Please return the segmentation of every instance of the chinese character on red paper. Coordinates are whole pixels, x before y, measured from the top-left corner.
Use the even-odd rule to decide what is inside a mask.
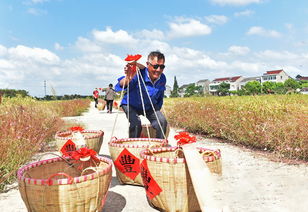
[[[147,161],[145,160],[143,160],[141,164],[141,174],[146,192],[147,195],[150,200],[152,199],[161,192],[163,191],[151,175],[147,165]]]
[[[70,139],[62,146],[62,147],[60,151],[64,156],[70,156],[72,152],[76,151],[76,146],[74,142]]]
[[[125,148],[120,154],[114,162],[114,164],[118,170],[133,180],[137,177],[136,176],[140,173],[140,160],[134,155]]]

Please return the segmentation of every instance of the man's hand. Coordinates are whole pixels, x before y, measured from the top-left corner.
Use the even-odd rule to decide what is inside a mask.
[[[136,74],[137,73],[136,68],[136,63],[128,63],[124,68],[124,72],[126,76],[125,78],[129,83]]]

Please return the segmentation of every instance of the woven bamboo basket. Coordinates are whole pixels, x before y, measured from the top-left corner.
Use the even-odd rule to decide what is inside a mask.
[[[200,154],[202,154],[203,159],[206,163],[208,167],[210,170],[210,172],[220,175],[222,174],[222,168],[221,157],[221,153],[219,149],[215,150],[213,150],[201,147],[197,147],[198,150]]]
[[[201,211],[192,183],[186,163],[184,158],[180,151],[177,151],[178,147],[161,147],[163,148],[145,149],[140,154],[141,158],[145,160],[142,163],[142,175],[147,193],[148,200],[151,206],[161,211],[172,212],[190,212]],[[147,186],[147,182],[153,183],[154,180],[159,187],[161,192],[160,192],[154,196],[150,196],[148,192],[160,190],[156,188],[150,188],[154,185]],[[147,165],[147,170],[143,166],[145,161]]]
[[[139,167],[140,170],[140,154],[141,150],[153,147],[154,146],[166,146],[168,145],[168,141],[164,139],[142,138],[128,138],[124,139],[112,139],[109,143],[109,149],[110,155],[115,165],[115,169],[116,171],[117,177],[120,183],[124,184],[137,185],[143,186],[143,183],[140,172],[136,176],[132,177],[127,176],[127,173],[123,172],[120,171],[120,167],[116,165],[118,164],[116,162],[121,156],[121,152],[123,155],[123,151],[126,150],[134,156],[132,157],[136,157],[136,160],[139,160],[138,164],[135,165]]]
[[[156,129],[155,129],[149,124],[142,124],[142,128],[141,135],[140,137],[144,138],[148,138],[148,134],[147,129],[148,127],[149,131],[150,138],[156,138]],[[168,138],[170,130],[170,128],[168,124],[167,126],[166,135],[165,133],[166,138]]]
[[[84,130],[80,133],[83,135],[86,142],[86,146],[90,149],[92,149],[98,153],[99,153],[103,140],[104,132],[100,130]],[[67,141],[69,139],[73,140],[72,131],[62,131],[56,133],[55,138],[56,142],[57,150],[60,150]]]
[[[106,102],[103,100],[99,101],[99,103],[97,104],[97,108],[99,111],[103,111],[104,110],[106,106]]]
[[[84,168],[82,172],[76,167],[78,166],[70,164],[73,160],[56,157],[50,159],[32,163],[23,167],[18,170],[17,174],[20,194],[28,210],[32,212],[93,212],[99,210],[103,207],[106,198],[107,192],[111,182],[112,174],[112,162],[110,159],[103,157],[98,157],[100,162],[93,166],[94,162],[87,162],[88,164],[82,168]]]

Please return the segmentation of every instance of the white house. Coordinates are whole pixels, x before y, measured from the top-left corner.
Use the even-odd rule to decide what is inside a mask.
[[[168,85],[166,85],[166,89],[164,93],[165,96],[169,98],[171,94],[171,87]]]
[[[203,79],[205,80],[200,80],[195,83],[195,86],[201,86],[203,88],[203,92],[204,94],[208,94],[209,92],[209,87],[210,81],[207,79]]]
[[[267,82],[268,81],[277,83],[278,82],[284,82],[291,77],[287,74],[286,73],[283,69],[279,70],[276,70],[268,71],[261,76],[261,83]]]
[[[236,77],[232,77],[218,78],[214,79],[209,85],[209,92],[212,94],[217,94],[217,90],[220,84],[224,82],[231,85],[229,91],[235,91],[239,90],[239,84],[243,79],[243,77],[241,76],[234,76]]]

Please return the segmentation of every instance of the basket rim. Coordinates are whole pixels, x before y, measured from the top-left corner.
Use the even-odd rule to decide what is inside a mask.
[[[180,148],[177,146],[173,146],[175,147],[164,147],[154,148],[150,150],[149,149],[145,149],[140,152],[140,156],[143,160],[144,159],[152,161],[170,163],[184,163],[186,162],[185,158],[173,158],[159,157],[152,155],[146,155],[148,154],[157,153],[170,151],[174,151]],[[199,147],[195,148],[199,151],[201,151],[200,153],[207,151],[213,151],[215,155],[216,156],[203,156],[203,159],[207,162],[212,162],[221,158],[221,154],[219,149],[215,150],[210,149],[203,147]]]
[[[96,178],[98,178],[98,174],[100,176],[104,175],[112,170],[112,160],[106,157],[98,156],[96,157],[100,159],[99,160],[108,164],[108,166],[98,172],[94,172],[90,174],[80,176],[76,177],[72,177],[72,181],[66,178],[60,179],[41,179],[25,177],[23,176],[24,172],[36,167],[38,167],[47,164],[57,162],[65,160],[64,159],[60,157],[56,157],[31,163],[22,167],[17,171],[17,175],[18,181],[22,181],[26,183],[26,184],[41,185],[64,185],[76,183],[80,183],[85,181],[92,180]]]
[[[115,138],[117,139],[112,139],[108,144],[108,145],[113,147],[128,148],[147,148],[151,146],[150,144],[124,144],[119,142],[137,142],[135,141],[146,142],[151,141],[161,143],[163,147],[164,146],[168,145],[168,141],[167,139],[149,138],[125,138],[119,139]]]
[[[207,161],[207,162],[211,162],[216,160],[221,159],[221,154],[220,149],[217,149],[215,150],[203,147],[197,147],[197,151],[198,149],[200,153],[207,151],[210,151],[214,153],[216,155],[212,156],[203,156],[203,159]]]
[[[167,163],[185,163],[185,159],[183,158],[175,158],[159,157],[151,155],[146,155],[149,154],[156,153],[165,152],[174,151],[180,148],[176,146],[172,147],[168,147],[154,148],[150,150],[149,149],[145,149],[140,152],[140,157],[143,159],[151,161]]]
[[[92,133],[95,135],[85,135],[84,138],[87,139],[96,138],[100,137],[104,135],[104,131],[100,130],[84,130],[80,132],[83,133]],[[55,137],[55,139],[64,140],[72,139],[73,137],[71,136],[63,137],[59,135],[73,134],[71,130],[66,130],[64,131],[60,131],[56,132]]]

